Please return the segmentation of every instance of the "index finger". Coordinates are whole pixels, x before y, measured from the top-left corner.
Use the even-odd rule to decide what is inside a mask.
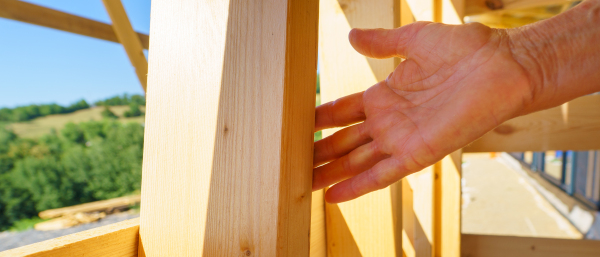
[[[329,128],[346,126],[366,120],[363,103],[363,91],[343,97],[331,102],[325,103],[315,108],[315,131],[318,131]]]

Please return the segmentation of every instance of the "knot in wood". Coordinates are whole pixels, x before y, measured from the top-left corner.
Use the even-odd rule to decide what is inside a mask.
[[[512,134],[515,130],[512,126],[508,125],[501,125],[494,129],[494,132],[499,134],[502,135],[507,135]]]
[[[485,3],[487,7],[491,10],[495,10],[502,9],[504,6],[502,0],[486,0]]]

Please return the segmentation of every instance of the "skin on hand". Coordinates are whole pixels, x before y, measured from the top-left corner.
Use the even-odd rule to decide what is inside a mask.
[[[384,188],[404,177],[433,164],[448,154],[468,144],[503,122],[519,115],[519,111],[529,106],[533,98],[533,88],[526,70],[513,56],[510,38],[505,30],[496,30],[477,23],[456,26],[425,22],[417,22],[400,28],[389,30],[382,29],[352,30],[349,36],[351,44],[359,53],[372,58],[401,57],[405,59],[386,80],[375,84],[365,91],[344,97],[316,108],[316,132],[322,129],[352,125],[315,143],[314,158],[313,191],[335,184],[328,189],[325,197],[328,202],[335,203],[351,200],[367,193]]]
[[[600,90],[600,25],[600,0],[586,0],[567,12],[550,19],[517,29],[505,30],[492,29],[477,23],[456,26],[424,22],[419,22],[395,29],[351,30],[349,37],[351,44],[359,53],[372,58],[400,57],[405,59],[389,77],[366,90],[319,106],[316,110],[316,131],[328,128],[350,126],[314,144],[313,191],[335,184],[325,194],[326,201],[333,203],[347,201],[376,190],[384,188],[404,177],[433,164],[452,152],[463,147],[510,118],[556,106],[575,98]]]

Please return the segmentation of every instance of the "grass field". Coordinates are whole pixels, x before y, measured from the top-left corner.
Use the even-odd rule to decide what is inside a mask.
[[[21,137],[28,138],[35,138],[50,133],[52,129],[56,129],[59,132],[67,123],[72,122],[76,123],[94,120],[95,121],[103,120],[102,119],[101,113],[104,107],[93,107],[91,108],[77,111],[72,113],[51,115],[34,119],[30,121],[7,124],[1,124],[12,130]],[[119,117],[118,121],[125,122],[133,122],[144,123],[144,115],[138,117],[124,118],[122,114],[130,108],[127,106],[110,106],[110,110],[115,113]],[[146,107],[140,106],[140,108],[144,113]]]

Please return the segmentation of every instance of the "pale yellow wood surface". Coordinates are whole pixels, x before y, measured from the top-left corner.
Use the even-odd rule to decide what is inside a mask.
[[[322,189],[312,193],[311,216],[310,241],[310,257],[327,257],[327,251],[325,211],[324,190]]]
[[[105,200],[87,203],[66,207],[54,209],[43,211],[39,213],[39,217],[43,219],[48,219],[58,217],[69,214],[74,214],[80,212],[84,212],[104,211],[117,208],[130,206],[139,203],[141,199],[141,195],[134,195],[130,196],[127,196]]]
[[[107,256],[124,257],[137,256],[138,246],[139,218],[129,220],[73,234],[29,245],[2,252],[0,252],[0,257],[17,257],[21,256],[34,257],[80,256],[93,257],[103,257]]]
[[[0,17],[28,23],[69,32],[99,39],[115,42],[119,42],[115,33],[111,25],[78,16],[25,2],[16,0],[0,0]],[[149,40],[148,35],[136,33],[144,48],[148,50]]]
[[[507,256],[516,257],[558,257],[569,256],[578,257],[595,257],[600,255],[600,241],[594,240],[553,239],[547,238],[538,238],[507,236],[477,235],[471,234],[462,234],[462,251],[461,256],[470,257],[503,257]]]
[[[366,58],[356,52],[348,42],[348,34],[351,28],[393,28],[399,20],[393,10],[399,10],[395,5],[400,1],[384,0],[371,1],[367,0],[350,1],[346,0],[320,0],[320,44],[321,64],[320,69],[321,75],[321,101],[324,103],[352,93],[363,91],[377,82],[386,78],[393,70],[395,66],[394,59],[377,60]],[[393,212],[392,203],[392,191],[389,187],[366,195],[352,201],[335,205],[326,204],[327,242],[328,256],[401,256],[401,251],[395,247],[402,240],[394,235],[399,226],[394,227],[394,220],[398,218]],[[325,137],[334,131],[330,130],[324,132]]]
[[[119,41],[123,46],[134,68],[141,85],[146,93],[147,83],[148,63],[144,54],[142,45],[131,24],[128,18],[125,10],[120,0],[103,0],[106,9],[112,21],[112,25],[115,33]]]
[[[458,150],[447,156],[435,166],[435,197],[434,215],[435,219],[434,226],[434,234],[435,238],[434,243],[435,247],[434,256],[452,257],[456,257],[460,256],[461,234],[461,203],[462,151]]]
[[[405,243],[403,239],[403,247],[407,253],[414,250],[414,256],[421,257],[429,257],[433,256],[434,231],[433,233],[434,219],[434,167],[430,166],[416,173],[410,175],[403,179],[407,182],[403,186],[404,192],[409,191],[413,196],[411,200],[403,196],[403,200],[402,208],[404,213],[403,220],[406,235],[410,239]]]
[[[544,6],[554,5],[558,5],[562,4],[573,1],[569,0],[513,0],[509,1],[495,0],[465,0],[465,14],[466,16],[484,13],[494,11],[504,11],[518,9],[530,8]]]
[[[146,256],[309,256],[309,248],[314,116],[317,53],[318,1],[191,1],[153,0],[151,11],[151,32],[152,42],[148,80],[147,109],[143,167],[140,238],[141,248]]]
[[[434,3],[437,0],[406,0],[407,3],[416,21],[434,21],[435,18]]]
[[[587,150],[600,149],[600,95],[588,95],[569,102],[567,113],[563,112],[561,106],[515,118],[504,123],[464,148],[464,152],[514,152],[560,150]]]

